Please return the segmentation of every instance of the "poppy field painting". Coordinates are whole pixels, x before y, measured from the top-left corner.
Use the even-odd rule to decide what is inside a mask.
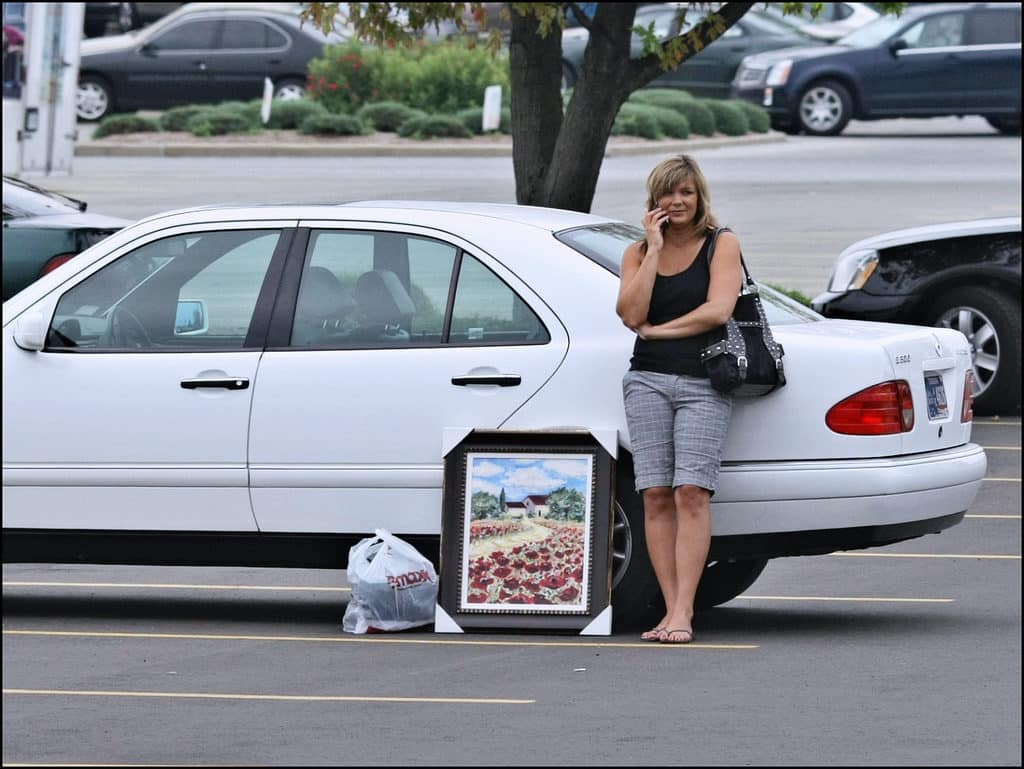
[[[439,582],[439,607],[455,626],[563,630],[581,630],[610,605],[611,522],[614,460],[588,432],[512,432],[472,430],[446,457]]]

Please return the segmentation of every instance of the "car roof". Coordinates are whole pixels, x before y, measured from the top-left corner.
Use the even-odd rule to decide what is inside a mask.
[[[243,220],[257,215],[263,218],[317,220],[352,220],[361,218],[377,221],[393,221],[397,212],[406,212],[420,224],[431,221],[430,214],[445,213],[497,219],[554,232],[580,227],[614,223],[619,221],[603,216],[561,209],[512,204],[417,200],[368,200],[331,204],[275,203],[236,205],[209,205],[174,210],[155,214],[140,221],[145,222],[173,217],[185,217],[189,215],[214,214],[218,220]]]
[[[855,242],[843,250],[844,254],[851,251],[870,249],[877,250],[912,243],[949,238],[1002,233],[1021,232],[1021,217],[1000,217],[960,221],[902,229],[880,234]]]

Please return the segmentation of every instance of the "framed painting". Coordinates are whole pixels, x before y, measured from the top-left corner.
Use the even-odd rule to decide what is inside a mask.
[[[438,607],[457,628],[583,631],[604,611],[610,619],[611,543],[614,460],[589,432],[521,432],[471,431],[445,458]]]

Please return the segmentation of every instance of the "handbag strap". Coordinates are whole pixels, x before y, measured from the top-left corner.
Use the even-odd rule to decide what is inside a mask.
[[[706,265],[709,272],[711,267],[710,262],[715,249],[719,233],[726,231],[731,232],[731,228],[721,227],[715,229],[711,236],[711,242],[705,254]],[[744,273],[747,293],[758,293],[758,289],[749,272],[746,265],[741,250],[740,255],[741,263]]]

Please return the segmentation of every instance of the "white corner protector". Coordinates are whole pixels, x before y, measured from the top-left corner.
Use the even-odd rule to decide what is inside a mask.
[[[580,632],[580,635],[611,635],[612,631],[612,607],[610,604]]]
[[[444,457],[462,441],[474,428],[470,427],[443,427],[442,450],[442,456]]]
[[[618,439],[618,431],[615,429],[591,429],[589,431],[605,450],[613,459],[617,459]]]
[[[438,603],[435,607],[435,613],[434,632],[461,633],[465,633],[462,629],[444,610]]]

